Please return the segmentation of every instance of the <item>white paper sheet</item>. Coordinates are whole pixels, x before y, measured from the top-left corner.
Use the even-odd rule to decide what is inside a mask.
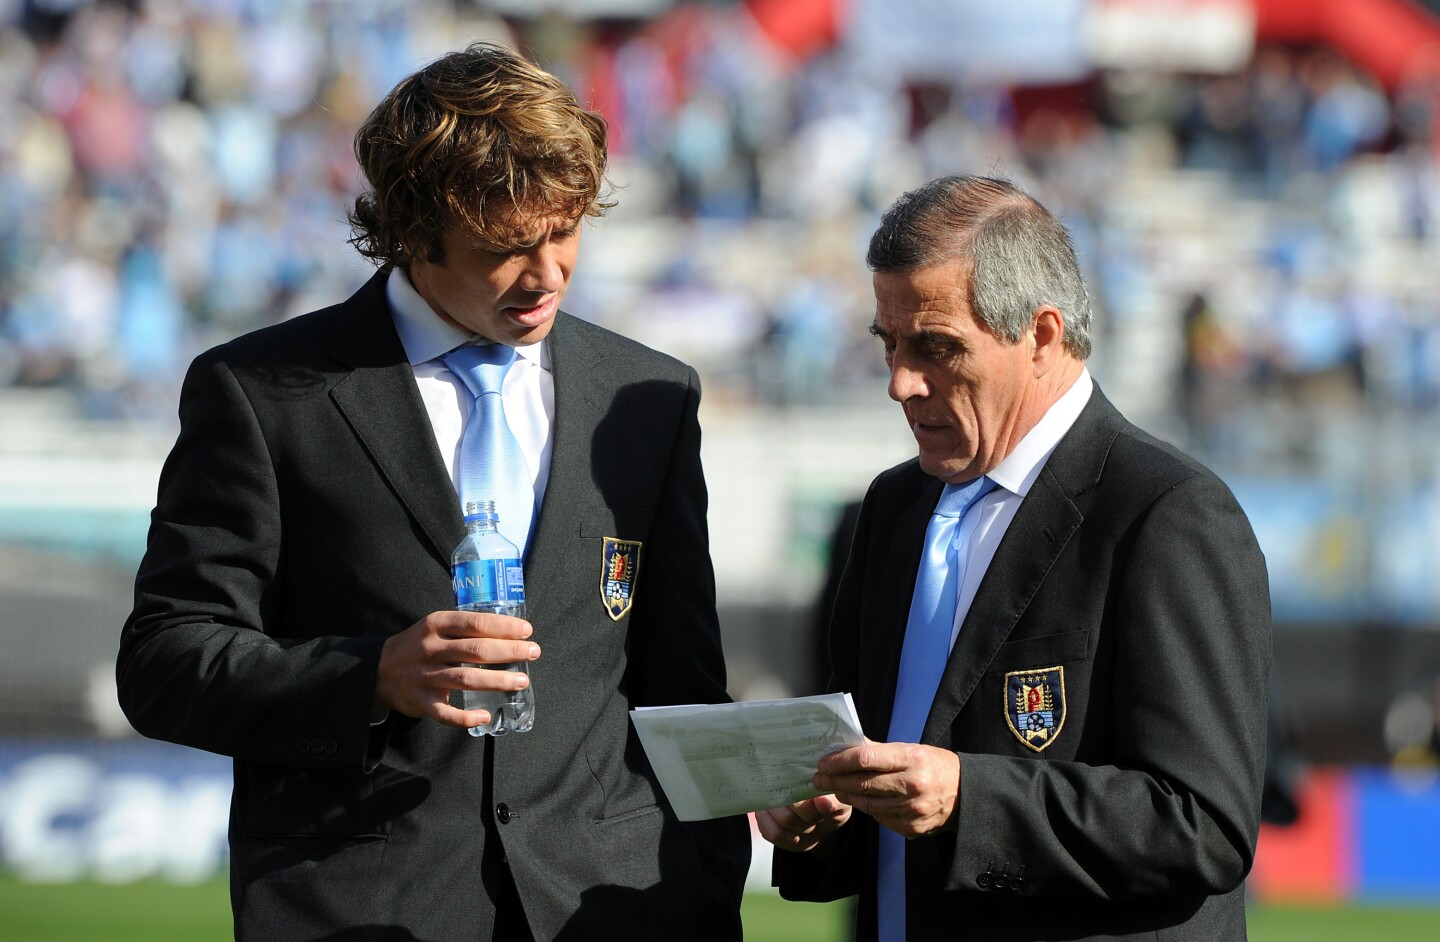
[[[772,808],[822,794],[810,785],[820,757],[833,751],[865,742],[850,693],[709,705],[690,705],[632,709],[630,716],[657,776],[679,820],[693,821]]]

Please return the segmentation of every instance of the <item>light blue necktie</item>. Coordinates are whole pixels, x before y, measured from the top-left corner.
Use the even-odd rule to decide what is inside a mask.
[[[887,738],[889,742],[918,743],[949,657],[963,568],[959,526],[969,508],[996,485],[988,477],[982,477],[961,485],[946,485],[927,528],[924,554],[917,576],[903,642],[893,710]],[[906,939],[905,874],[905,838],[882,825],[879,829],[877,897],[880,942],[902,942]]]
[[[465,345],[442,356],[441,360],[460,379],[475,398],[475,405],[465,425],[461,440],[457,478],[462,508],[467,501],[494,500],[499,520],[498,530],[518,547],[523,558],[535,510],[533,481],[523,452],[505,417],[501,388],[506,373],[517,357],[515,349],[507,345],[496,343],[481,346]]]

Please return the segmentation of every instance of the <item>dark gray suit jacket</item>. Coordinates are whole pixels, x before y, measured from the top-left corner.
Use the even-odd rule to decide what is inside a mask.
[[[381,273],[345,303],[250,334],[199,356],[187,376],[180,404],[181,433],[164,469],[132,614],[123,631],[117,670],[122,706],[141,733],[235,757],[231,823],[232,891],[238,937],[267,939],[365,938],[488,939],[494,911],[478,880],[485,842],[500,840],[535,938],[736,938],[750,842],[743,818],[684,826],[670,812],[627,718],[631,706],[726,700],[699,452],[698,385],[693,369],[562,312],[550,336],[557,413],[551,475],[527,557],[528,611],[544,656],[531,666],[538,713],[534,731],[493,741],[493,808],[480,807],[488,748],[462,731],[397,715],[372,728],[369,715],[383,640],[433,611],[453,608],[448,558],[464,532],[461,512],[391,318]],[[604,536],[643,543],[632,609],[616,621],[601,595]]]
[[[959,753],[962,779],[956,830],[907,844],[908,927],[910,939],[1025,940],[1136,939],[1212,942],[1245,938],[1242,880],[1250,868],[1258,830],[1270,646],[1269,594],[1265,565],[1247,520],[1224,483],[1196,462],[1126,422],[1097,389],[1079,418],[1053,453],[1011,523],[973,601],[946,667],[921,740]],[[926,527],[942,486],[911,461],[879,475],[866,496],[832,621],[833,689],[851,691],[868,737],[883,741],[888,728],[902,638]],[[812,854],[775,853],[776,883],[787,898],[821,900],[860,893],[859,937],[874,938],[875,822],[859,814]],[[1015,697],[1028,693],[1048,695],[1055,727],[1029,738]]]

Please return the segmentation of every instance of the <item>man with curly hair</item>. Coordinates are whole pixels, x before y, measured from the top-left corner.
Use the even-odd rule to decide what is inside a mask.
[[[692,368],[560,311],[586,219],[605,212],[606,125],[554,77],[505,48],[480,43],[439,59],[397,84],[356,133],[355,150],[369,185],[350,213],[356,248],[380,270],[348,301],[235,339],[196,358],[180,395],[181,432],[166,465],[117,665],[121,705],[140,733],[235,757],[230,840],[235,934],[240,939],[736,939],[750,842],[743,818],[683,824],[671,812],[627,720],[632,706],[726,700],[699,449],[698,380]],[[523,552],[529,620],[453,610],[449,555],[465,533],[460,500],[465,431],[483,412],[449,354],[472,346],[507,363],[498,392],[535,501],[500,508]],[[455,706],[454,691],[515,691],[530,682],[538,693],[535,729],[523,735],[473,738],[465,732],[491,717]],[[528,661],[531,675],[488,666]]]

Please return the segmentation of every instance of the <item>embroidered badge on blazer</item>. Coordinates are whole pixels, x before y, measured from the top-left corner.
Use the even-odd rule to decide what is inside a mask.
[[[1063,727],[1065,718],[1065,696],[1063,667],[1053,667],[1007,672],[1004,696],[1006,721],[1013,734],[1027,747],[1037,752],[1042,751],[1054,742]]]
[[[634,594],[642,543],[638,541],[627,541],[612,537],[603,537],[601,592],[602,600],[610,617],[616,622],[631,608]]]

